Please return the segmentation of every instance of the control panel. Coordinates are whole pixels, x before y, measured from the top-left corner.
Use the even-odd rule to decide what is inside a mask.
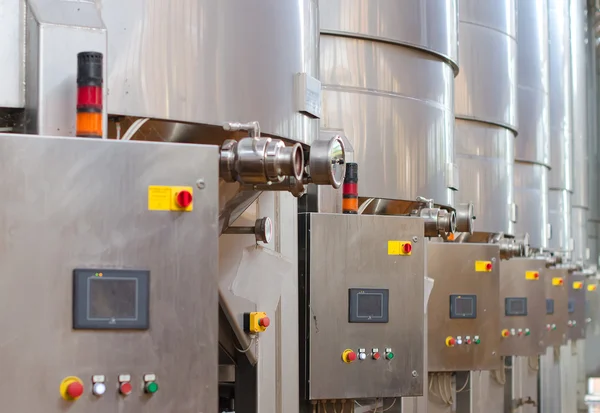
[[[301,341],[302,384],[306,399],[313,400],[411,397],[423,394],[423,379],[428,376],[424,368],[424,305],[425,245],[423,219],[410,217],[337,214],[300,214],[300,232],[305,239],[300,241],[301,326],[304,336]]]
[[[546,315],[544,324],[545,330],[545,336],[544,341],[547,346],[560,346],[566,343],[566,333],[568,317],[568,290],[567,281],[569,277],[569,270],[564,268],[547,268],[545,271],[545,279],[544,279],[546,295]]]
[[[0,220],[0,232],[11,236],[0,250],[0,329],[3,338],[0,367],[14,376],[0,385],[1,411],[58,413],[215,412],[218,399],[218,328],[219,324],[218,255],[218,147],[209,145],[180,145],[141,141],[129,144],[111,140],[16,135],[1,135],[0,174],[11,178],[0,181],[1,193],[10,194],[0,208],[7,219]],[[178,202],[178,211],[169,207],[171,202]]]
[[[546,275],[545,263],[544,259],[526,258],[512,258],[501,263],[500,288],[500,304],[502,308],[500,312],[500,327],[496,334],[501,340],[499,355],[504,356],[535,356],[545,351],[544,342],[547,306],[545,289]]]
[[[485,370],[500,368],[500,359],[497,355],[500,339],[497,335],[499,324],[497,316],[500,307],[497,298],[499,294],[500,254],[498,245],[469,243],[433,243],[428,243],[428,276],[434,279],[434,286],[429,300],[428,311],[428,363],[430,372]]]
[[[585,323],[586,315],[586,293],[585,282],[586,278],[584,275],[577,273],[573,273],[568,279],[568,301],[567,308],[568,314],[566,334],[568,339],[575,340],[584,339],[586,330]]]

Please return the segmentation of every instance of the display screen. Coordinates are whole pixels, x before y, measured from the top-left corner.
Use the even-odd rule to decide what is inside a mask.
[[[505,316],[527,316],[527,298],[523,297],[517,297],[515,298],[505,298]]]
[[[568,313],[574,313],[575,309],[575,305],[574,300],[570,299],[569,298],[568,305]]]
[[[554,314],[554,299],[546,299],[546,313],[547,315],[551,315]]]
[[[464,295],[450,295],[450,318],[476,318],[476,311],[477,303],[475,295]]]
[[[126,269],[94,269],[78,268],[73,271],[73,328],[86,330],[149,330],[150,314],[150,272],[146,270]]]
[[[92,320],[113,319],[137,319],[137,279],[133,278],[129,279],[125,278],[108,278],[90,277],[88,280],[88,289],[89,293],[88,306],[88,318]]]
[[[389,320],[389,290],[385,289],[365,288],[349,288],[349,293],[348,310],[349,308],[348,321],[351,323],[387,323]]]
[[[360,318],[381,318],[383,314],[383,294],[379,293],[363,293],[357,295],[357,316]]]

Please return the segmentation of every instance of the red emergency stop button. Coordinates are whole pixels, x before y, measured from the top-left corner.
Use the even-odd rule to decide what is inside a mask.
[[[132,392],[132,386],[130,382],[123,382],[125,383],[121,383],[119,387],[119,391],[122,395],[127,396],[131,394]]]
[[[346,363],[351,363],[355,361],[357,357],[357,355],[354,351],[350,349],[346,349],[343,353],[342,356],[342,360]]]
[[[406,243],[404,243],[402,247],[405,254],[410,254],[412,250],[412,244],[408,242]]]
[[[70,398],[75,399],[79,398],[82,395],[84,391],[84,387],[81,383],[77,382],[73,382],[67,386],[67,394]]]
[[[259,320],[259,324],[260,326],[265,328],[269,327],[270,323],[270,321],[269,317],[264,317]]]
[[[193,196],[191,192],[187,190],[180,190],[176,195],[176,199],[177,205],[181,208],[186,208],[190,206],[193,200]]]
[[[492,263],[490,262],[489,261],[486,265],[486,269],[487,271],[491,271],[492,269]]]
[[[60,391],[61,397],[65,400],[70,401],[74,401],[78,399],[83,395],[84,391],[84,386],[82,381],[78,377],[70,376],[62,381],[60,385]]]
[[[447,347],[454,347],[456,343],[456,341],[454,337],[450,336],[448,336],[445,341]]]

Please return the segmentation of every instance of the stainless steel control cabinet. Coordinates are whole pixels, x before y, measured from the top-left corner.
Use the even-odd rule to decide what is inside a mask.
[[[371,398],[417,396],[423,394],[424,366],[424,284],[425,260],[424,223],[418,218],[386,216],[327,214],[300,214],[300,264],[299,273],[301,296],[301,374],[305,388],[305,398],[310,400]],[[345,362],[343,356],[346,351],[354,353],[352,362]]]
[[[500,369],[501,360],[498,354],[500,342],[498,313],[500,309],[498,301],[499,290],[500,258],[499,246],[491,244],[449,243],[429,243],[428,248],[428,275],[435,280],[428,307],[428,368],[429,372],[452,371],[487,370]]]
[[[0,348],[0,365],[4,373],[0,379],[0,395],[3,411],[59,413],[217,412],[218,357],[217,222],[218,147],[212,146],[131,142],[0,134],[0,190],[3,195],[0,205]],[[171,204],[172,186],[185,186],[193,198],[192,211],[163,210]],[[83,394],[75,401],[62,400],[60,384],[67,377],[77,377],[83,386]],[[153,394],[145,393],[143,378],[153,374],[158,390]],[[101,395],[92,394],[92,378],[104,381],[106,392]],[[131,384],[131,395],[119,394],[119,377]],[[77,280],[90,283],[80,291]],[[82,322],[83,329],[74,328],[74,319]],[[204,179],[203,190],[196,185],[197,179]],[[132,282],[118,285],[118,277]],[[78,311],[74,301],[84,305]]]

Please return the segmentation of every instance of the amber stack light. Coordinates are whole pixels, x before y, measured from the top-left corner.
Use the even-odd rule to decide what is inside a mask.
[[[78,56],[77,89],[77,113],[76,136],[81,137],[98,138],[102,138],[103,130],[103,120],[102,116],[103,102],[102,98],[103,92],[103,57],[102,53],[94,52],[80,52]]]

